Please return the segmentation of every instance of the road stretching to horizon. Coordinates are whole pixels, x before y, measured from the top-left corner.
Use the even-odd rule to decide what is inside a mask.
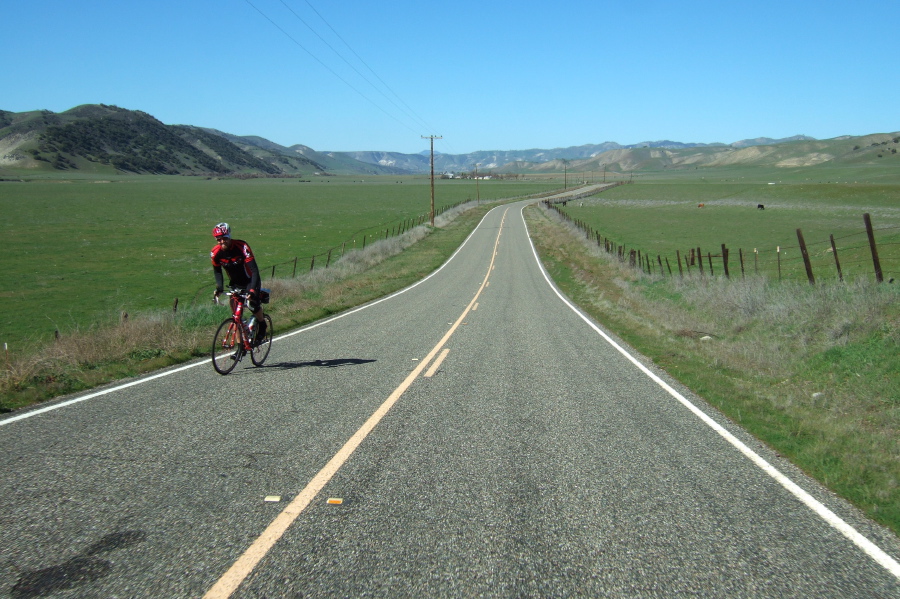
[[[900,597],[900,541],[786,462],[572,306],[549,282],[531,245],[520,202],[493,208],[452,258],[428,278],[394,295],[279,337],[262,369],[242,362],[230,376],[216,375],[207,359],[0,418],[0,597],[665,597]]]

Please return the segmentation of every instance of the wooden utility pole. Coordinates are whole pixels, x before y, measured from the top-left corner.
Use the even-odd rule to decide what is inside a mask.
[[[434,186],[434,153],[433,149],[434,143],[434,139],[442,139],[442,136],[433,136],[422,136],[423,139],[430,139],[430,159],[431,181],[431,200],[430,223],[433,228],[434,226],[435,211],[434,202],[435,197]]]
[[[476,198],[477,205],[480,205],[480,193],[478,181],[478,177],[477,168],[479,164],[480,163],[476,163],[475,162],[474,167],[476,186],[476,192],[477,200]]]

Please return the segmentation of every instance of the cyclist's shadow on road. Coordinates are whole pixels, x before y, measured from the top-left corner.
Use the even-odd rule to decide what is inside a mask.
[[[305,362],[280,362],[271,364],[267,364],[263,367],[271,369],[281,369],[285,370],[299,368],[310,367],[333,368],[358,365],[375,362],[377,360],[371,359],[338,358],[340,359],[321,360],[317,360]]]

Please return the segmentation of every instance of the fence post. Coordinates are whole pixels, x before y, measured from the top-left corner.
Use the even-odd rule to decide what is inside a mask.
[[[296,276],[297,265],[298,257],[295,257],[293,267],[292,278],[295,278]]]
[[[743,279],[745,275],[744,263],[744,259],[743,255],[742,250],[743,249],[739,248],[739,257],[741,270],[742,278]]]
[[[697,262],[699,266],[701,277],[705,274],[704,272],[702,256],[701,248],[698,245],[697,250]]]
[[[707,257],[709,266],[710,276],[714,276],[714,274],[712,256],[710,252],[709,251]]]
[[[272,269],[271,278],[274,278],[275,276],[276,265],[273,265]]]
[[[777,258],[778,274],[779,281],[781,281],[782,277],[781,268],[781,257],[780,246],[777,246],[776,249]]]
[[[178,303],[178,299],[177,296],[174,300],[173,307],[173,314],[177,314]]]
[[[311,259],[310,272],[314,269],[315,259],[315,255],[313,255]]]
[[[332,249],[329,249],[325,268],[328,268],[330,264],[330,260],[332,252]]]
[[[724,243],[721,246],[722,250],[723,266],[726,278],[726,279],[730,279],[729,265],[728,262],[729,252]]]
[[[676,254],[678,263],[679,274],[681,278],[683,278],[683,274],[682,265],[681,261],[680,250],[676,250]]]
[[[836,265],[837,271],[839,276],[839,280],[842,282],[843,280],[841,267],[839,262],[837,248],[834,240],[833,233],[830,238],[832,250]]]
[[[813,274],[810,260],[804,238],[803,237],[801,229],[796,229],[798,239],[808,278],[810,284],[815,286],[815,280]]]
[[[883,282],[883,275],[878,254],[872,225],[870,215],[868,212],[863,215],[869,241],[874,264],[876,279],[879,283]]]

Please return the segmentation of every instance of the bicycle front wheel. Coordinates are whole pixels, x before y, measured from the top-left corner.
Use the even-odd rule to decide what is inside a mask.
[[[263,339],[257,339],[251,352],[251,357],[252,363],[256,366],[261,366],[265,361],[271,349],[273,330],[272,320],[268,314],[264,315],[266,326],[266,333]]]
[[[219,374],[226,375],[233,370],[243,355],[243,343],[241,327],[237,326],[233,319],[226,319],[219,327],[214,337],[211,355],[212,365]]]

